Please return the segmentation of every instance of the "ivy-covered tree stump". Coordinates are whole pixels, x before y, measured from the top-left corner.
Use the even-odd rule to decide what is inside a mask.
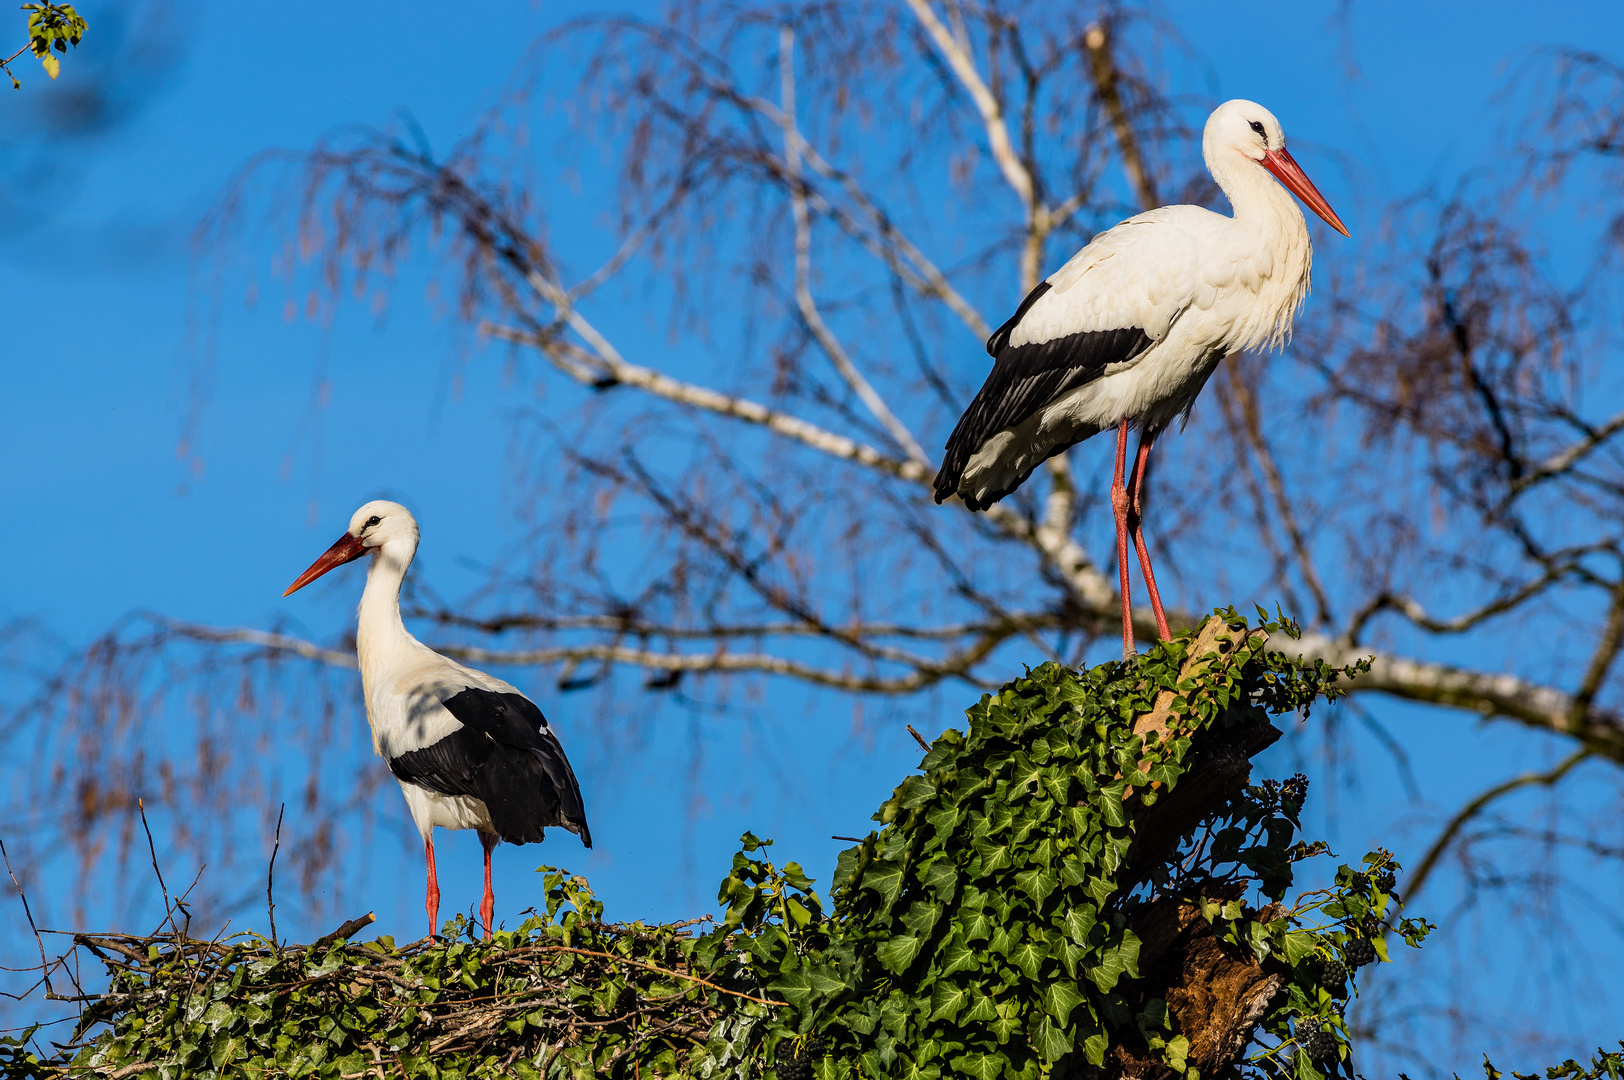
[[[1265,644],[1288,623],[1249,628],[1230,611],[1129,664],[1110,663],[1083,673],[1047,664],[972,707],[968,734],[948,730],[877,816],[885,827],[839,860],[831,920],[803,931],[804,989],[794,984],[797,1027],[820,1033],[840,1060],[868,1075],[1031,1077],[1049,1072],[1124,1077],[1218,1076],[1234,1070],[1246,1047],[1258,1047],[1257,1068],[1303,1076],[1347,1067],[1340,1008],[1348,987],[1327,985],[1322,973],[1359,934],[1381,940],[1373,921],[1389,916],[1390,892],[1380,889],[1389,857],[1371,856],[1368,871],[1342,870],[1338,888],[1282,906],[1295,863],[1325,849],[1294,840],[1306,783],[1249,785],[1251,757],[1280,738],[1270,715],[1304,712],[1318,698],[1334,696],[1340,672],[1294,662]],[[1332,1044],[1300,1061],[1291,1024],[1312,1015]],[[793,966],[767,985],[791,996]],[[1403,922],[1401,930],[1414,941],[1424,928]],[[1257,910],[1246,901],[1254,892],[1269,903]]]
[[[1353,1076],[1342,1012],[1363,964],[1385,958],[1389,930],[1415,945],[1428,927],[1397,917],[1392,859],[1384,851],[1337,872],[1334,886],[1287,899],[1295,865],[1326,850],[1296,838],[1306,781],[1250,783],[1251,758],[1280,737],[1270,717],[1303,714],[1348,674],[1267,647],[1295,632],[1283,620],[1250,627],[1230,610],[1135,659],[1078,671],[1046,663],[969,709],[967,730],[947,729],[875,816],[881,827],[840,857],[827,910],[798,864],[776,868],[749,834],[718,894],[726,915],[709,929],[607,924],[583,880],[544,868],[545,911],[492,940],[281,948],[250,935],[222,943],[104,936],[79,940],[106,962],[112,985],[87,1005],[76,1039],[48,1054],[28,1040],[0,1039],[4,1076],[211,1077],[715,1076],[980,1078],[1092,1077]]]

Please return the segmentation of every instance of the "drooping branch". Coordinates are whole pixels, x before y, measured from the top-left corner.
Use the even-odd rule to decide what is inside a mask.
[[[801,142],[795,120],[794,33],[788,26],[780,31],[780,59],[785,157],[789,175],[791,205],[795,229],[794,286],[796,301],[806,326],[840,375],[902,448],[913,463],[927,469],[932,464],[912,433],[894,414],[868,380],[862,375],[824,319],[811,292],[812,261],[811,257],[812,229],[802,177],[800,149]]]
[[[1593,755],[1589,748],[1580,748],[1550,770],[1524,773],[1492,786],[1461,808],[1440,832],[1414,870],[1406,875],[1404,887],[1407,900],[1410,904],[1425,887],[1443,855],[1449,850],[1464,829],[1496,801],[1519,790],[1534,786],[1550,787],[1558,783],[1570,772]]]

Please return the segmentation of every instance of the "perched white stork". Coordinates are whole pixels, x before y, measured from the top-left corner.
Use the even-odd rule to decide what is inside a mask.
[[[1117,429],[1116,469],[1112,489],[1121,585],[1124,656],[1133,655],[1127,545],[1132,536],[1162,639],[1170,636],[1140,526],[1140,494],[1146,458],[1159,432],[1187,416],[1206,380],[1224,358],[1240,351],[1282,345],[1310,285],[1311,248],[1305,220],[1287,188],[1345,237],[1349,232],[1285,148],[1283,129],[1271,112],[1250,100],[1230,100],[1212,112],[1204,128],[1203,155],[1209,171],[1234,208],[1230,217],[1191,205],[1166,206],[1134,216],[1098,236],[1034,289],[986,343],[995,365],[946,443],[943,465],[934,483],[937,503],[957,494],[972,511],[984,509],[1013,491],[1045,460],[1104,430]],[[1136,424],[1141,435],[1130,483],[1124,485],[1127,431]]]
[[[370,554],[373,558],[358,611],[357,647],[367,714],[375,748],[398,780],[424,844],[427,866],[426,906],[431,937],[437,932],[439,898],[432,828],[477,829],[484,849],[484,889],[480,913],[489,939],[495,905],[491,884],[491,851],[500,839],[516,844],[542,842],[546,827],[560,827],[577,834],[588,849],[592,845],[578,784],[564,751],[539,708],[508,683],[438,655],[407,632],[400,615],[399,591],[420,542],[417,521],[401,504],[379,500],[357,509],[345,534],[287,588],[286,597],[336,567]]]

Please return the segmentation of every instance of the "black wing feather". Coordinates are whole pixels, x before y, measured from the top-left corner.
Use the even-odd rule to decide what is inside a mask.
[[[1075,333],[1046,341],[1009,346],[1009,336],[1034,303],[1049,290],[1047,281],[1033,289],[1012,318],[987,340],[988,351],[995,357],[994,368],[946,442],[943,465],[934,483],[935,499],[939,504],[958,490],[968,463],[988,439],[1000,432],[1019,425],[1055,398],[1101,376],[1109,366],[1131,360],[1153,344],[1143,328],[1133,327]],[[985,507],[972,503],[973,510]]]
[[[442,703],[463,726],[440,741],[388,760],[392,772],[401,780],[446,795],[475,797],[485,803],[500,838],[518,844],[541,841],[545,827],[561,827],[578,834],[588,849],[592,844],[579,787],[570,764],[539,708],[521,695],[468,687]]]
[[[996,359],[1004,349],[1012,332],[1033,305],[1052,288],[1050,281],[1044,280],[1031,290],[1021,303],[1012,317],[990,336],[986,343],[986,349],[989,355]]]

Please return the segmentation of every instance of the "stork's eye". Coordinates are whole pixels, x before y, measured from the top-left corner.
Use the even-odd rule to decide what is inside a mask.
[[[377,525],[381,522],[381,518],[378,516],[371,516],[364,525],[364,528],[370,528]]]
[[[1266,138],[1266,132],[1262,123],[1257,121],[1252,121],[1250,124],[1251,129],[1259,135]]]

